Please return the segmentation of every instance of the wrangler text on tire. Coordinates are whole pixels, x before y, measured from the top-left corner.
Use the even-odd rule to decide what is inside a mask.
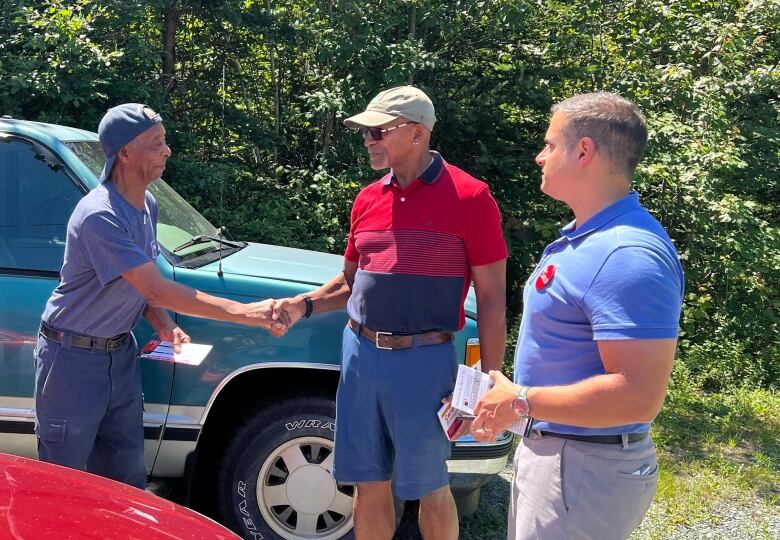
[[[306,539],[333,540],[351,537],[354,487],[337,485],[331,474],[333,463],[333,441],[335,426],[335,404],[332,399],[314,395],[306,395],[280,401],[272,405],[264,405],[251,415],[230,441],[221,464],[219,476],[219,503],[221,517],[227,525],[245,538],[254,540],[269,539],[302,540]]]

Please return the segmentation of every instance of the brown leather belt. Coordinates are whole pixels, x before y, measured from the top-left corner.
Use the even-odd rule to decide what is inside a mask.
[[[71,346],[79,348],[101,351],[112,351],[120,348],[124,343],[129,335],[129,333],[120,334],[110,338],[102,338],[72,333],[72,337]],[[62,344],[66,333],[55,329],[53,329],[41,321],[40,330],[40,334],[49,339],[58,343]]]
[[[400,349],[452,342],[454,335],[450,332],[443,332],[435,331],[406,335],[400,335],[387,332],[374,331],[361,325],[354,320],[350,319],[348,324],[350,328],[373,342],[378,349]]]

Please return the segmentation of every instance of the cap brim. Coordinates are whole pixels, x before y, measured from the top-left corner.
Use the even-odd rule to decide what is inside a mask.
[[[116,155],[113,155],[107,159],[100,177],[100,182],[102,183],[107,180],[110,176],[112,170],[116,160]]]
[[[363,112],[348,118],[344,120],[344,125],[348,127],[378,127],[398,118],[400,116],[371,111],[365,111]]]

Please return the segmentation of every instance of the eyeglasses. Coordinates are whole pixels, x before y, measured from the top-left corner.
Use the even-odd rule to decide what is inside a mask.
[[[365,138],[367,134],[370,134],[373,140],[378,141],[383,140],[383,134],[390,131],[406,126],[410,124],[416,124],[417,122],[408,121],[410,122],[407,122],[386,128],[370,127],[359,127],[358,132],[362,138]]]

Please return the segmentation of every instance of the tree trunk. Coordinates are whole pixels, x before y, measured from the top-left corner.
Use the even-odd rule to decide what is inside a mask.
[[[275,133],[277,140],[280,134],[280,102],[279,82],[277,76],[275,62],[275,43],[272,36],[268,38],[269,46],[270,68],[270,73],[274,96],[274,103]],[[274,163],[278,163],[278,143],[275,141],[273,148],[273,155]],[[269,17],[271,14],[271,0],[265,0],[265,4]]]
[[[324,153],[330,145],[332,138],[332,134],[336,126],[336,115],[335,111],[330,111],[325,114],[320,132],[320,136],[314,140],[313,147],[312,166],[316,166],[317,157],[320,152]],[[327,23],[332,26],[333,10],[334,0],[327,0]],[[333,73],[333,55],[331,54],[326,57],[325,63],[328,68],[329,73]],[[305,68],[304,72],[308,71]]]
[[[177,4],[178,0],[172,0],[165,11],[164,18],[163,41],[162,62],[163,60],[163,82],[166,86],[166,97],[169,95],[173,88],[176,75],[175,70],[175,60],[176,34],[179,16],[179,13]]]
[[[416,37],[416,6],[413,4],[409,6],[409,39],[413,41]],[[408,85],[412,85],[414,81],[414,74],[412,69],[410,69],[407,81]]]

